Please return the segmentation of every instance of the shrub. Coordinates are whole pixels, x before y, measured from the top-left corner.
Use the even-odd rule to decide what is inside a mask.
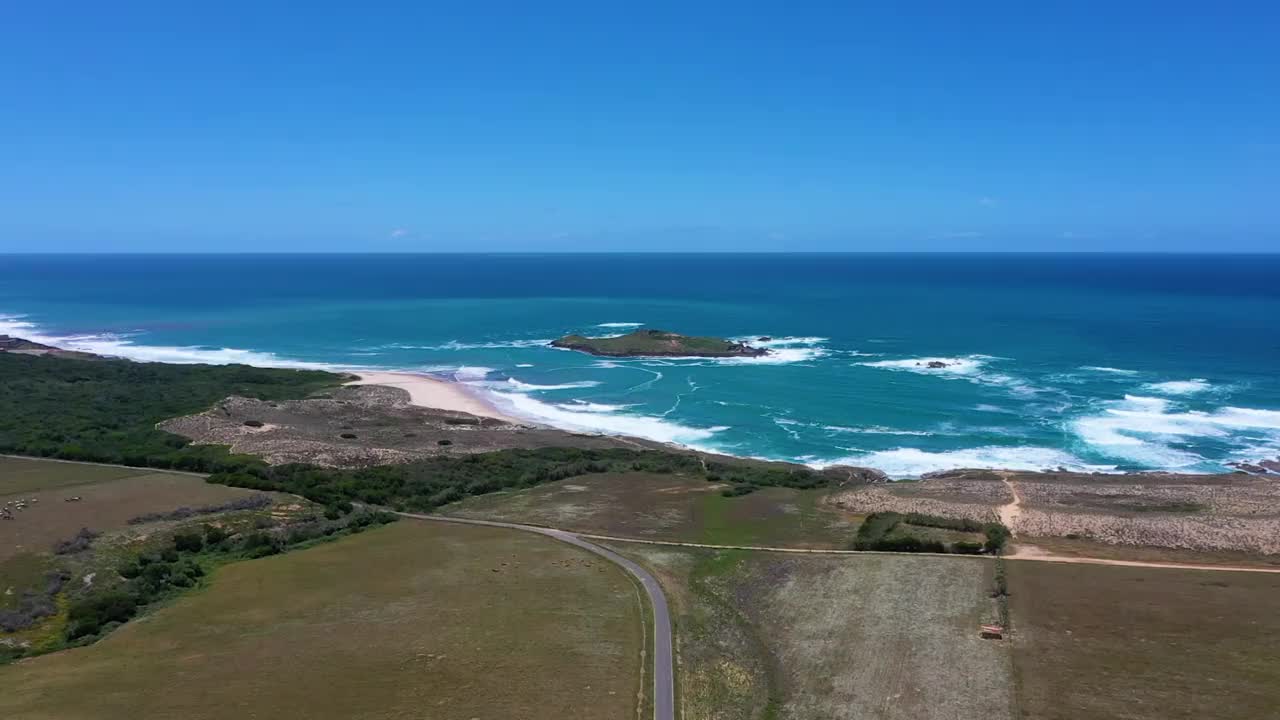
[[[868,515],[858,529],[854,545],[855,549],[862,550],[873,550],[878,549],[877,544],[901,522],[902,515],[891,512],[877,512]]]
[[[343,439],[356,439],[357,435],[353,433],[347,432],[343,432],[345,433],[341,433],[339,437]]]
[[[70,539],[61,541],[55,544],[54,549],[55,554],[70,554],[80,552],[89,548],[93,540],[100,536],[100,533],[91,530],[87,528],[82,527],[78,533]]]
[[[169,563],[176,562],[179,558],[177,551],[173,548],[166,548],[161,551],[160,556],[164,563]]]
[[[951,552],[958,554],[975,555],[981,554],[984,549],[984,544],[976,542],[961,541],[951,544]]]
[[[1000,523],[987,523],[984,529],[987,537],[984,546],[987,551],[994,554],[1001,552],[1012,534],[1007,527]]]
[[[970,519],[961,519],[911,512],[903,515],[903,521],[913,525],[938,528],[977,533],[986,530],[983,522]]]
[[[129,524],[138,524],[168,520],[180,520],[199,515],[214,514],[233,511],[260,509],[270,506],[273,501],[270,495],[262,494],[255,494],[247,497],[235,499],[224,503],[201,506],[193,508],[189,507],[180,507],[172,511],[148,513],[136,516],[129,520]],[[236,474],[235,477],[242,478],[244,482],[254,482],[253,476]]]
[[[220,544],[229,536],[226,530],[221,527],[212,525],[204,525],[205,544],[211,546]]]
[[[754,492],[758,489],[757,486],[748,484],[743,484],[739,485],[735,485],[729,488],[722,490],[720,494],[724,497],[736,497],[746,495]]]
[[[97,634],[104,624],[112,622],[125,622],[136,614],[138,607],[138,599],[132,594],[122,591],[108,591],[84,598],[71,604],[68,611],[68,636],[72,639],[88,635]]]
[[[246,420],[242,425],[253,428],[260,428],[264,426],[263,422],[259,420]]]
[[[204,542],[200,534],[195,532],[182,533],[176,534],[173,536],[174,548],[179,552],[200,552],[203,548]]]
[[[448,439],[441,439],[437,441],[437,445],[442,446],[447,446],[452,445],[452,440]]]
[[[39,590],[29,590],[22,593],[14,607],[10,609],[0,610],[0,630],[7,632],[14,632],[34,626],[42,619],[57,614],[56,598],[71,576],[66,570],[57,570],[46,575],[46,585]]]

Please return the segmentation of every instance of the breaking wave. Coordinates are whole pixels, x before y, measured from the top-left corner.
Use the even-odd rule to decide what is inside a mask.
[[[618,412],[634,406],[629,404],[621,405],[589,402],[585,401],[576,400],[569,403],[563,403],[556,406],[561,409],[573,412],[598,413],[609,413]]]
[[[610,322],[606,323],[601,323],[595,326],[597,327],[604,328],[628,328],[641,327],[644,323],[632,322]]]
[[[1033,395],[1040,391],[1023,380],[1008,374],[988,370],[989,362],[1002,359],[993,356],[974,354],[960,357],[921,357],[892,360],[868,361],[854,364],[862,366],[900,372],[907,372],[949,379],[965,380],[972,383],[1003,387],[1016,394],[1026,396]]]
[[[133,339],[137,335],[104,333],[99,334],[59,335],[47,334],[34,324],[17,315],[0,315],[0,334],[16,335],[28,340],[61,348],[138,361],[179,364],[210,364],[214,365],[241,364],[280,368],[332,370],[343,367],[332,364],[286,359],[273,353],[225,347],[195,346],[165,346],[138,344]]]
[[[597,381],[580,381],[560,384],[542,385],[527,383],[509,377],[506,382],[510,389],[519,392],[534,392],[588,388],[600,385],[601,383]]]
[[[930,472],[971,468],[1023,470],[1048,470],[1062,467],[1079,471],[1110,470],[1115,466],[1089,465],[1067,452],[1047,447],[1021,447],[987,446],[947,451],[930,451],[913,448],[902,448],[868,452],[835,460],[813,464],[818,467],[842,464],[867,466],[879,469],[893,478],[914,478]]]
[[[1138,371],[1134,370],[1125,369],[1102,366],[1081,366],[1079,369],[1087,371],[1120,375],[1130,376],[1138,374]]]
[[[477,342],[465,342],[453,340],[440,344],[432,345],[419,345],[396,343],[378,346],[373,349],[398,349],[444,351],[461,351],[479,349],[530,348],[548,346],[552,339],[512,339],[508,340]]]
[[[880,426],[852,427],[828,425],[823,425],[822,429],[835,433],[867,434],[878,435],[923,436],[931,436],[936,434],[930,431],[908,430],[903,430]]]
[[[500,407],[515,415],[570,431],[637,437],[665,443],[672,443],[700,449],[697,444],[710,439],[717,433],[729,428],[721,426],[704,428],[688,426],[649,416],[628,414],[619,410],[605,409],[612,406],[598,405],[593,409],[569,409],[561,405],[543,402],[525,393],[491,391],[490,395]]]
[[[1126,395],[1123,400],[1105,403],[1101,413],[1078,418],[1070,422],[1069,429],[1094,452],[1151,468],[1195,470],[1220,470],[1220,465],[1182,447],[1191,438],[1208,438],[1229,447],[1233,455],[1250,452],[1254,448],[1280,445],[1280,411],[1234,407],[1223,407],[1210,411],[1171,411],[1171,401],[1164,398]]]
[[[1144,384],[1143,388],[1148,391],[1168,395],[1190,395],[1208,390],[1212,387],[1206,379],[1198,378],[1184,381],[1172,381]]]

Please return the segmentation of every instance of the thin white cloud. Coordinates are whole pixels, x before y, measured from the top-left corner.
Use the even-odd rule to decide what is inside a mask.
[[[408,235],[409,231],[405,228],[394,228],[389,232],[389,237],[395,239],[402,238]]]

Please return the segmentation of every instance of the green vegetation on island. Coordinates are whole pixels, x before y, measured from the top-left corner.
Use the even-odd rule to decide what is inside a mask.
[[[769,351],[764,348],[757,348],[742,342],[712,337],[686,336],[671,332],[653,329],[642,329],[623,335],[611,337],[588,337],[580,335],[569,335],[553,341],[550,346],[580,351],[597,356],[614,357],[641,357],[656,356],[679,357],[757,357],[767,355]]]

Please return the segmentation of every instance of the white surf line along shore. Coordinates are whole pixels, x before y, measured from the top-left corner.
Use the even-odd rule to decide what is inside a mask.
[[[620,566],[638,580],[648,597],[653,613],[654,641],[653,676],[654,720],[675,720],[673,635],[669,611],[665,596],[657,580],[640,565],[610,550],[582,539],[577,534],[557,529],[503,522],[401,512],[395,512],[400,516],[414,519],[510,529],[539,534],[573,545],[603,557]]]
[[[516,424],[530,424],[525,421],[504,414],[495,407],[465,389],[461,384],[424,374],[405,372],[352,372],[360,379],[346,384],[351,385],[376,385],[396,387],[408,392],[411,404],[422,407],[468,413],[478,416],[493,418]]]

